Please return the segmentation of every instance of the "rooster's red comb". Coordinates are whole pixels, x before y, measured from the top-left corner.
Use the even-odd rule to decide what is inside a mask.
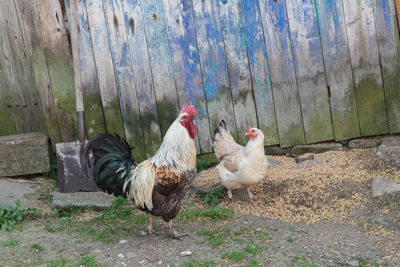
[[[185,104],[187,105],[183,107],[179,113],[179,114],[184,113],[188,114],[190,117],[194,117],[197,116],[197,111],[195,107],[191,104]]]
[[[249,125],[247,131],[248,129],[248,131],[252,129],[253,127]]]

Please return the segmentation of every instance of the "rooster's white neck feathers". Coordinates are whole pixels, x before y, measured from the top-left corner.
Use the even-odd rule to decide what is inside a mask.
[[[187,113],[181,113],[178,117],[169,128],[166,133],[162,143],[159,149],[156,154],[152,158],[152,163],[158,167],[163,166],[174,168],[179,172],[184,172],[195,168],[196,162],[196,149],[193,141],[190,137],[186,128],[181,124],[180,120]]]

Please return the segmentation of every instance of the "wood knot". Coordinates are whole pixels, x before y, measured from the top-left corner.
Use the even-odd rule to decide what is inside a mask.
[[[154,20],[157,20],[157,16],[154,12],[152,16]]]
[[[132,35],[134,35],[134,29],[135,25],[134,27],[134,21],[132,17],[129,19],[129,23]]]

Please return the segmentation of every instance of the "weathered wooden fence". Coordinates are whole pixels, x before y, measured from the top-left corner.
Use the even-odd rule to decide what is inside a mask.
[[[194,103],[199,113],[197,124],[200,131],[196,141],[199,153],[212,152],[210,141],[212,130],[223,117],[239,142],[245,143],[244,133],[248,125],[258,126],[266,134],[265,145],[287,146],[331,140],[347,140],[355,137],[400,132],[400,47],[395,0],[135,0],[78,0],[78,10],[81,65],[87,133],[89,137],[105,131],[122,135],[135,147],[134,154],[140,159],[155,152],[165,132],[181,106],[188,102]],[[24,78],[29,71],[40,95],[45,125],[54,142],[71,139],[75,133],[74,99],[71,58],[59,3],[55,0],[31,1],[27,0],[1,1],[1,9],[14,2],[17,19],[14,26],[20,29],[28,54],[27,72],[21,71],[22,75],[15,75],[23,86]],[[16,28],[1,24],[0,29],[7,32]],[[0,93],[5,94],[13,90],[11,85]],[[2,19],[10,18],[10,12],[6,11]],[[8,74],[3,74],[2,81],[9,81]],[[4,114],[13,109],[2,106]],[[68,15],[69,0],[64,0]],[[10,102],[2,97],[3,104]]]

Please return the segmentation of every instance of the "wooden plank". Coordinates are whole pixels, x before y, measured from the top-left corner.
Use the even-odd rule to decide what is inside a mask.
[[[118,89],[120,93],[121,110],[123,118],[125,132],[128,142],[135,147],[133,153],[136,159],[140,161],[146,159],[146,151],[143,130],[141,126],[141,122],[137,97],[136,96],[136,90],[134,86],[134,77],[132,67],[130,60],[131,59],[124,22],[124,16],[122,10],[121,4],[119,0],[104,1],[105,13],[111,46],[115,73],[117,80]]]
[[[296,83],[296,77],[289,33],[289,27],[287,18],[285,2],[281,1],[268,0],[266,1],[260,1],[260,5],[261,15],[263,19],[263,29],[264,33],[273,93],[280,141],[280,146],[285,147],[297,144],[303,144],[305,141],[298,90]]]
[[[350,58],[343,7],[342,1],[329,1],[315,0],[317,12],[320,34],[327,83],[330,95],[330,102],[333,125],[335,140],[338,141],[349,139],[360,136],[357,108],[354,89],[352,72],[350,62]]]
[[[245,135],[248,126],[251,125],[258,128],[257,119],[250,73],[246,42],[244,33],[244,29],[241,8],[241,1],[218,1],[223,34],[224,40],[228,71],[235,115],[235,119],[239,143],[246,144],[248,139]]]
[[[11,109],[14,121],[14,123],[17,133],[29,132],[31,128],[29,120],[29,116],[24,99],[24,96],[26,92],[21,76],[23,75],[21,67],[22,62],[18,50],[18,44],[14,39],[21,37],[16,33],[15,26],[19,24],[17,22],[18,18],[10,13],[10,5],[13,2],[1,2],[0,5],[2,21],[1,22],[3,42],[2,43],[2,49],[4,54],[3,63],[6,74],[4,78],[8,92],[7,105]]]
[[[312,143],[334,139],[326,79],[325,75],[318,24],[314,2],[314,0],[306,0],[302,1],[292,0],[286,0],[288,17],[297,82],[301,106],[305,138],[307,143]]]
[[[263,131],[265,138],[264,145],[270,145],[279,144],[278,130],[277,128],[274,105],[266,52],[259,6],[258,0],[246,0],[241,2],[242,6],[242,10],[246,40],[253,87],[259,128]]]
[[[116,84],[111,53],[105,18],[102,1],[92,0],[86,0],[86,7],[91,36],[96,67],[100,91],[107,133],[115,133],[121,136],[125,136],[122,117],[119,97]]]
[[[162,1],[156,0],[141,0],[142,15],[147,43],[148,50],[153,77],[154,88],[156,96],[159,121],[162,134],[164,136],[169,127],[176,118],[177,116],[179,106],[174,78],[171,56],[168,44],[168,36],[164,12],[163,13]]]
[[[85,113],[86,134],[88,138],[90,138],[106,131],[100,92],[93,50],[86,8],[85,0],[77,1],[77,10],[79,30],[79,41],[80,59],[82,83],[83,98]],[[70,21],[69,16],[69,0],[64,0],[68,21]]]
[[[54,101],[52,89],[49,76],[44,48],[44,41],[42,37],[41,30],[40,20],[36,4],[36,2],[29,0],[18,0],[18,5],[22,14],[21,17],[24,27],[26,35],[26,42],[31,59],[30,60],[32,64],[33,78],[38,88],[47,132],[51,141],[53,149],[55,144],[61,142],[61,137],[59,129],[57,114],[57,107]]]
[[[361,132],[363,136],[380,134],[384,134],[389,132],[382,81],[381,71],[379,63],[379,56],[373,11],[372,2],[368,0],[343,0],[344,9],[350,52],[351,63],[353,72],[358,113]]]
[[[40,2],[36,2],[38,12],[40,19],[41,30],[45,52],[52,92],[56,109],[61,138],[61,142],[66,142],[76,140],[76,117],[75,96],[72,60],[70,49],[64,24],[64,20],[59,1],[45,0]]]
[[[0,176],[13,176],[49,172],[50,168],[50,163],[48,142],[48,138],[46,134],[38,132],[31,132],[22,134],[0,137]]]
[[[11,107],[8,102],[10,97],[9,94],[10,85],[9,84],[9,71],[8,62],[9,58],[8,53],[9,53],[5,43],[8,40],[5,40],[6,34],[4,31],[3,26],[4,24],[2,18],[5,18],[2,13],[2,11],[0,8],[0,115],[1,119],[0,128],[0,136],[16,134],[17,130],[15,126],[13,113]]]
[[[396,22],[396,12],[394,2],[393,0],[378,0],[373,2],[377,36],[383,79],[387,109],[390,133],[396,133],[400,132],[400,53],[400,47],[398,26]]]
[[[399,19],[400,15],[400,0],[395,0],[396,11],[397,17],[398,26],[400,29],[400,17]]]
[[[122,0],[122,7],[124,14],[125,30],[127,34],[134,78],[134,82],[136,90],[142,122],[144,136],[146,143],[146,148],[147,156],[152,156],[157,150],[162,141],[159,123],[156,103],[149,58],[148,54],[141,9],[138,0]]]
[[[17,30],[20,37],[21,38],[15,39],[19,41],[21,49],[19,52],[20,58],[26,63],[22,65],[24,86],[27,93],[25,99],[27,105],[27,110],[30,114],[31,126],[32,131],[45,131],[45,124],[42,107],[40,99],[40,94],[38,86],[35,82],[33,74],[31,56],[29,46],[27,40],[25,28],[22,20],[22,16],[17,0],[13,0],[13,7],[11,7],[11,12],[15,12],[15,15],[18,19],[18,25],[16,25]]]
[[[226,121],[232,135],[237,139],[237,134],[230,90],[229,80],[226,60],[224,52],[223,38],[221,30],[221,22],[220,22],[216,0],[205,1],[199,0],[193,0],[194,18],[203,76],[205,90],[211,128],[212,130],[216,128],[218,123],[222,118]]]
[[[202,153],[212,152],[210,128],[203,84],[200,62],[199,53],[197,45],[192,12],[192,6],[189,1],[181,0],[177,2],[165,0],[163,1],[166,18],[174,72],[179,101],[181,106],[190,102],[195,106],[198,112],[198,116],[196,120],[196,124],[198,129],[198,135],[199,141],[196,137],[196,144]]]

